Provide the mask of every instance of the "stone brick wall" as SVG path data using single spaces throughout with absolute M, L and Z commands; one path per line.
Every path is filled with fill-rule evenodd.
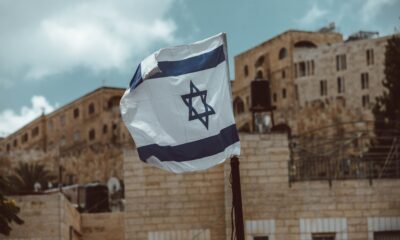
M 258 135 L 241 134 L 242 154 L 240 158 L 240 166 L 246 239 L 252 240 L 254 236 L 267 236 L 275 240 L 310 240 L 313 233 L 336 233 L 336 239 L 370 239 L 375 228 L 396 230 L 400 230 L 400 226 L 390 222 L 400 220 L 400 179 L 389 179 L 374 180 L 371 186 L 368 180 L 334 181 L 331 187 L 327 181 L 294 182 L 289 186 L 288 165 L 289 156 L 288 141 L 285 135 L 278 134 Z M 229 182 L 230 168 L 229 162 L 204 172 L 179 175 L 171 174 L 146 165 L 139 160 L 135 151 L 129 149 L 125 154 L 126 205 L 125 231 L 126 239 L 229 239 L 231 235 L 231 187 Z M 374 225 L 377 219 L 387 219 L 388 224 L 384 226 Z
M 241 135 L 243 151 L 241 158 L 241 177 L 243 205 L 247 239 L 252 239 L 251 236 L 269 235 L 271 239 L 311 239 L 311 233 L 322 232 L 336 232 L 337 239 L 368 239 L 371 235 L 367 222 L 374 218 L 393 218 L 400 219 L 400 179 L 389 179 L 374 180 L 371 186 L 368 180 L 357 180 L 333 181 L 331 188 L 327 181 L 296 182 L 289 186 L 288 167 L 289 151 L 287 147 L 287 141 L 283 135 Z M 385 229 L 400 230 L 400 226 L 394 227 L 388 225 Z M 227 213 L 231 207 L 227 203 L 226 208 Z
M 82 230 L 82 240 L 96 240 L 100 239 L 115 240 L 121 240 L 125 239 L 124 237 L 125 233 L 124 228 L 125 214 L 122 212 L 116 212 L 112 213 L 107 213 L 85 214 L 81 214 Z
M 183 174 L 173 174 L 145 164 L 139 160 L 136 150 L 125 150 L 124 170 L 126 206 L 125 233 L 125 239 L 173 239 L 177 240 L 196 239 L 226 239 L 225 229 L 224 184 L 224 166 L 220 165 L 203 172 Z
M 17 204 L 21 209 L 19 216 L 26 222 L 22 225 L 12 225 L 12 233 L 7 237 L 0 235 L 0 239 L 27 240 L 40 240 L 63 239 L 69 239 L 70 233 L 75 234 L 72 236 L 78 236 L 81 230 L 80 215 L 68 202 L 62 194 L 53 194 L 49 195 L 37 195 L 15 196 L 11 196 L 10 198 L 15 199 Z

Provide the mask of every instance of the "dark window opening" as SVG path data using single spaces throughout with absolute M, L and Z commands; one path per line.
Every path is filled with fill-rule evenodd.
M 94 103 L 90 103 L 88 107 L 88 110 L 89 114 L 93 114 L 95 112 L 95 108 Z
M 282 79 L 285 79 L 286 77 L 286 71 L 284 70 L 282 70 Z
M 327 80 L 321 80 L 320 83 L 320 96 L 326 96 L 327 94 L 328 89 L 327 88 Z
M 288 53 L 287 54 L 287 49 L 285 48 L 281 48 L 279 52 L 279 58 L 280 60 L 286 58 Z
M 341 54 L 336 56 L 336 65 L 337 71 L 344 70 L 347 68 L 346 56 L 345 54 Z
M 301 62 L 298 64 L 299 68 L 299 77 L 302 77 L 306 75 L 306 66 L 305 62 Z
M 79 108 L 75 108 L 73 112 L 73 115 L 75 119 L 79 117 L 80 111 L 79 113 Z
M 300 42 L 296 42 L 294 45 L 295 48 L 316 48 L 317 46 L 316 44 L 310 41 L 298 41 Z
M 299 95 L 298 86 L 299 85 L 295 84 L 295 97 L 298 102 L 299 99 Z
M 285 100 L 286 96 L 286 89 L 284 89 L 286 88 L 282 89 L 282 96 Z
M 363 95 L 362 98 L 362 105 L 364 108 L 368 108 L 369 106 L 370 101 L 369 100 L 369 95 Z
M 344 78 L 342 77 L 338 77 L 337 80 L 337 85 L 338 93 L 344 93 L 345 89 L 345 85 Z
M 108 126 L 105 124 L 103 127 L 103 134 L 106 134 L 108 131 Z
M 14 139 L 13 144 L 14 147 L 17 147 L 18 146 L 18 142 L 17 139 Z
M 117 128 L 117 124 L 113 123 L 112 128 L 114 130 L 118 129 Z
M 400 239 L 400 231 L 380 231 L 378 232 L 374 232 L 374 239 L 377 240 L 396 240 Z
M 367 73 L 362 73 L 361 76 L 361 89 L 368 89 L 369 87 L 369 74 Z
M 111 97 L 108 102 L 108 109 L 111 109 L 115 107 L 119 107 L 120 97 L 118 96 L 113 96 L 115 97 Z
M 273 101 L 276 102 L 277 100 L 277 94 L 275 93 L 273 93 Z
M 373 65 L 374 63 L 374 53 L 373 49 L 368 49 L 366 52 L 366 57 L 367 65 Z
M 92 128 L 89 132 L 89 140 L 94 140 L 95 138 L 95 130 L 93 129 Z
M 244 103 L 240 97 L 236 97 L 233 103 L 234 107 L 234 110 L 236 114 L 240 114 L 244 112 L 245 110 L 245 108 Z
M 248 67 L 246 64 L 244 67 L 244 73 L 245 77 L 247 77 L 249 73 L 248 68 Z
M 264 56 L 262 56 L 258 58 L 255 64 L 255 67 L 261 67 L 264 63 L 265 59 Z
M 32 137 L 36 137 L 39 133 L 39 128 L 37 125 L 36 127 L 32 129 Z
M 28 140 L 28 135 L 26 132 L 22 137 L 22 143 L 26 143 Z

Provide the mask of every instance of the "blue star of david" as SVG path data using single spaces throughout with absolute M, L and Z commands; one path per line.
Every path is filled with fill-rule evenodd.
M 207 96 L 207 90 L 200 91 L 193 83 L 194 82 L 190 81 L 190 92 L 189 94 L 181 95 L 182 99 L 189 109 L 189 121 L 195 120 L 199 119 L 208 130 L 209 115 L 211 115 L 216 114 L 214 110 L 211 106 L 207 104 L 206 100 Z M 205 111 L 201 113 L 198 113 L 196 109 L 194 108 L 192 99 L 195 97 L 200 97 L 201 101 L 204 106 Z

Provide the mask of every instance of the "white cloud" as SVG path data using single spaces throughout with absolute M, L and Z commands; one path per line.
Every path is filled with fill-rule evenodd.
M 3 137 L 17 130 L 33 120 L 41 115 L 44 111 L 46 114 L 51 112 L 57 107 L 49 103 L 45 97 L 41 96 L 36 96 L 36 95 L 31 98 L 31 106 L 23 106 L 19 112 L 14 111 L 9 109 L 3 110 L 5 111 L 0 112 L 0 137 Z
M 0 41 L 2 52 L 0 56 L 0 79 L 40 79 L 49 75 L 70 71 L 76 67 L 86 67 L 96 72 L 104 70 L 117 69 L 126 69 L 130 60 L 140 57 L 150 49 L 154 44 L 162 42 L 170 44 L 175 41 L 176 23 L 168 17 L 168 12 L 171 8 L 175 0 L 163 0 L 155 1 L 139 0 L 113 1 L 109 0 L 87 1 L 70 0 L 61 2 L 50 0 L 29 1 L 5 0 L 0 2 L 0 27 L 2 34 Z
M 308 26 L 315 23 L 327 14 L 328 12 L 327 10 L 321 9 L 315 4 L 313 4 L 313 5 L 303 17 L 297 21 L 300 25 L 304 26 Z
M 361 14 L 362 20 L 364 23 L 368 23 L 372 21 L 383 9 L 384 7 L 389 6 L 395 3 L 396 0 L 367 0 L 361 9 Z

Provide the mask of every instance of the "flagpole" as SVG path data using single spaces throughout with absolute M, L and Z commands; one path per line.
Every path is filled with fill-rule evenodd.
M 240 181 L 239 158 L 235 156 L 231 158 L 231 162 L 232 186 L 232 202 L 234 210 L 235 231 L 236 239 L 239 240 L 244 240 L 244 234 L 243 213 L 242 208 L 241 187 Z

